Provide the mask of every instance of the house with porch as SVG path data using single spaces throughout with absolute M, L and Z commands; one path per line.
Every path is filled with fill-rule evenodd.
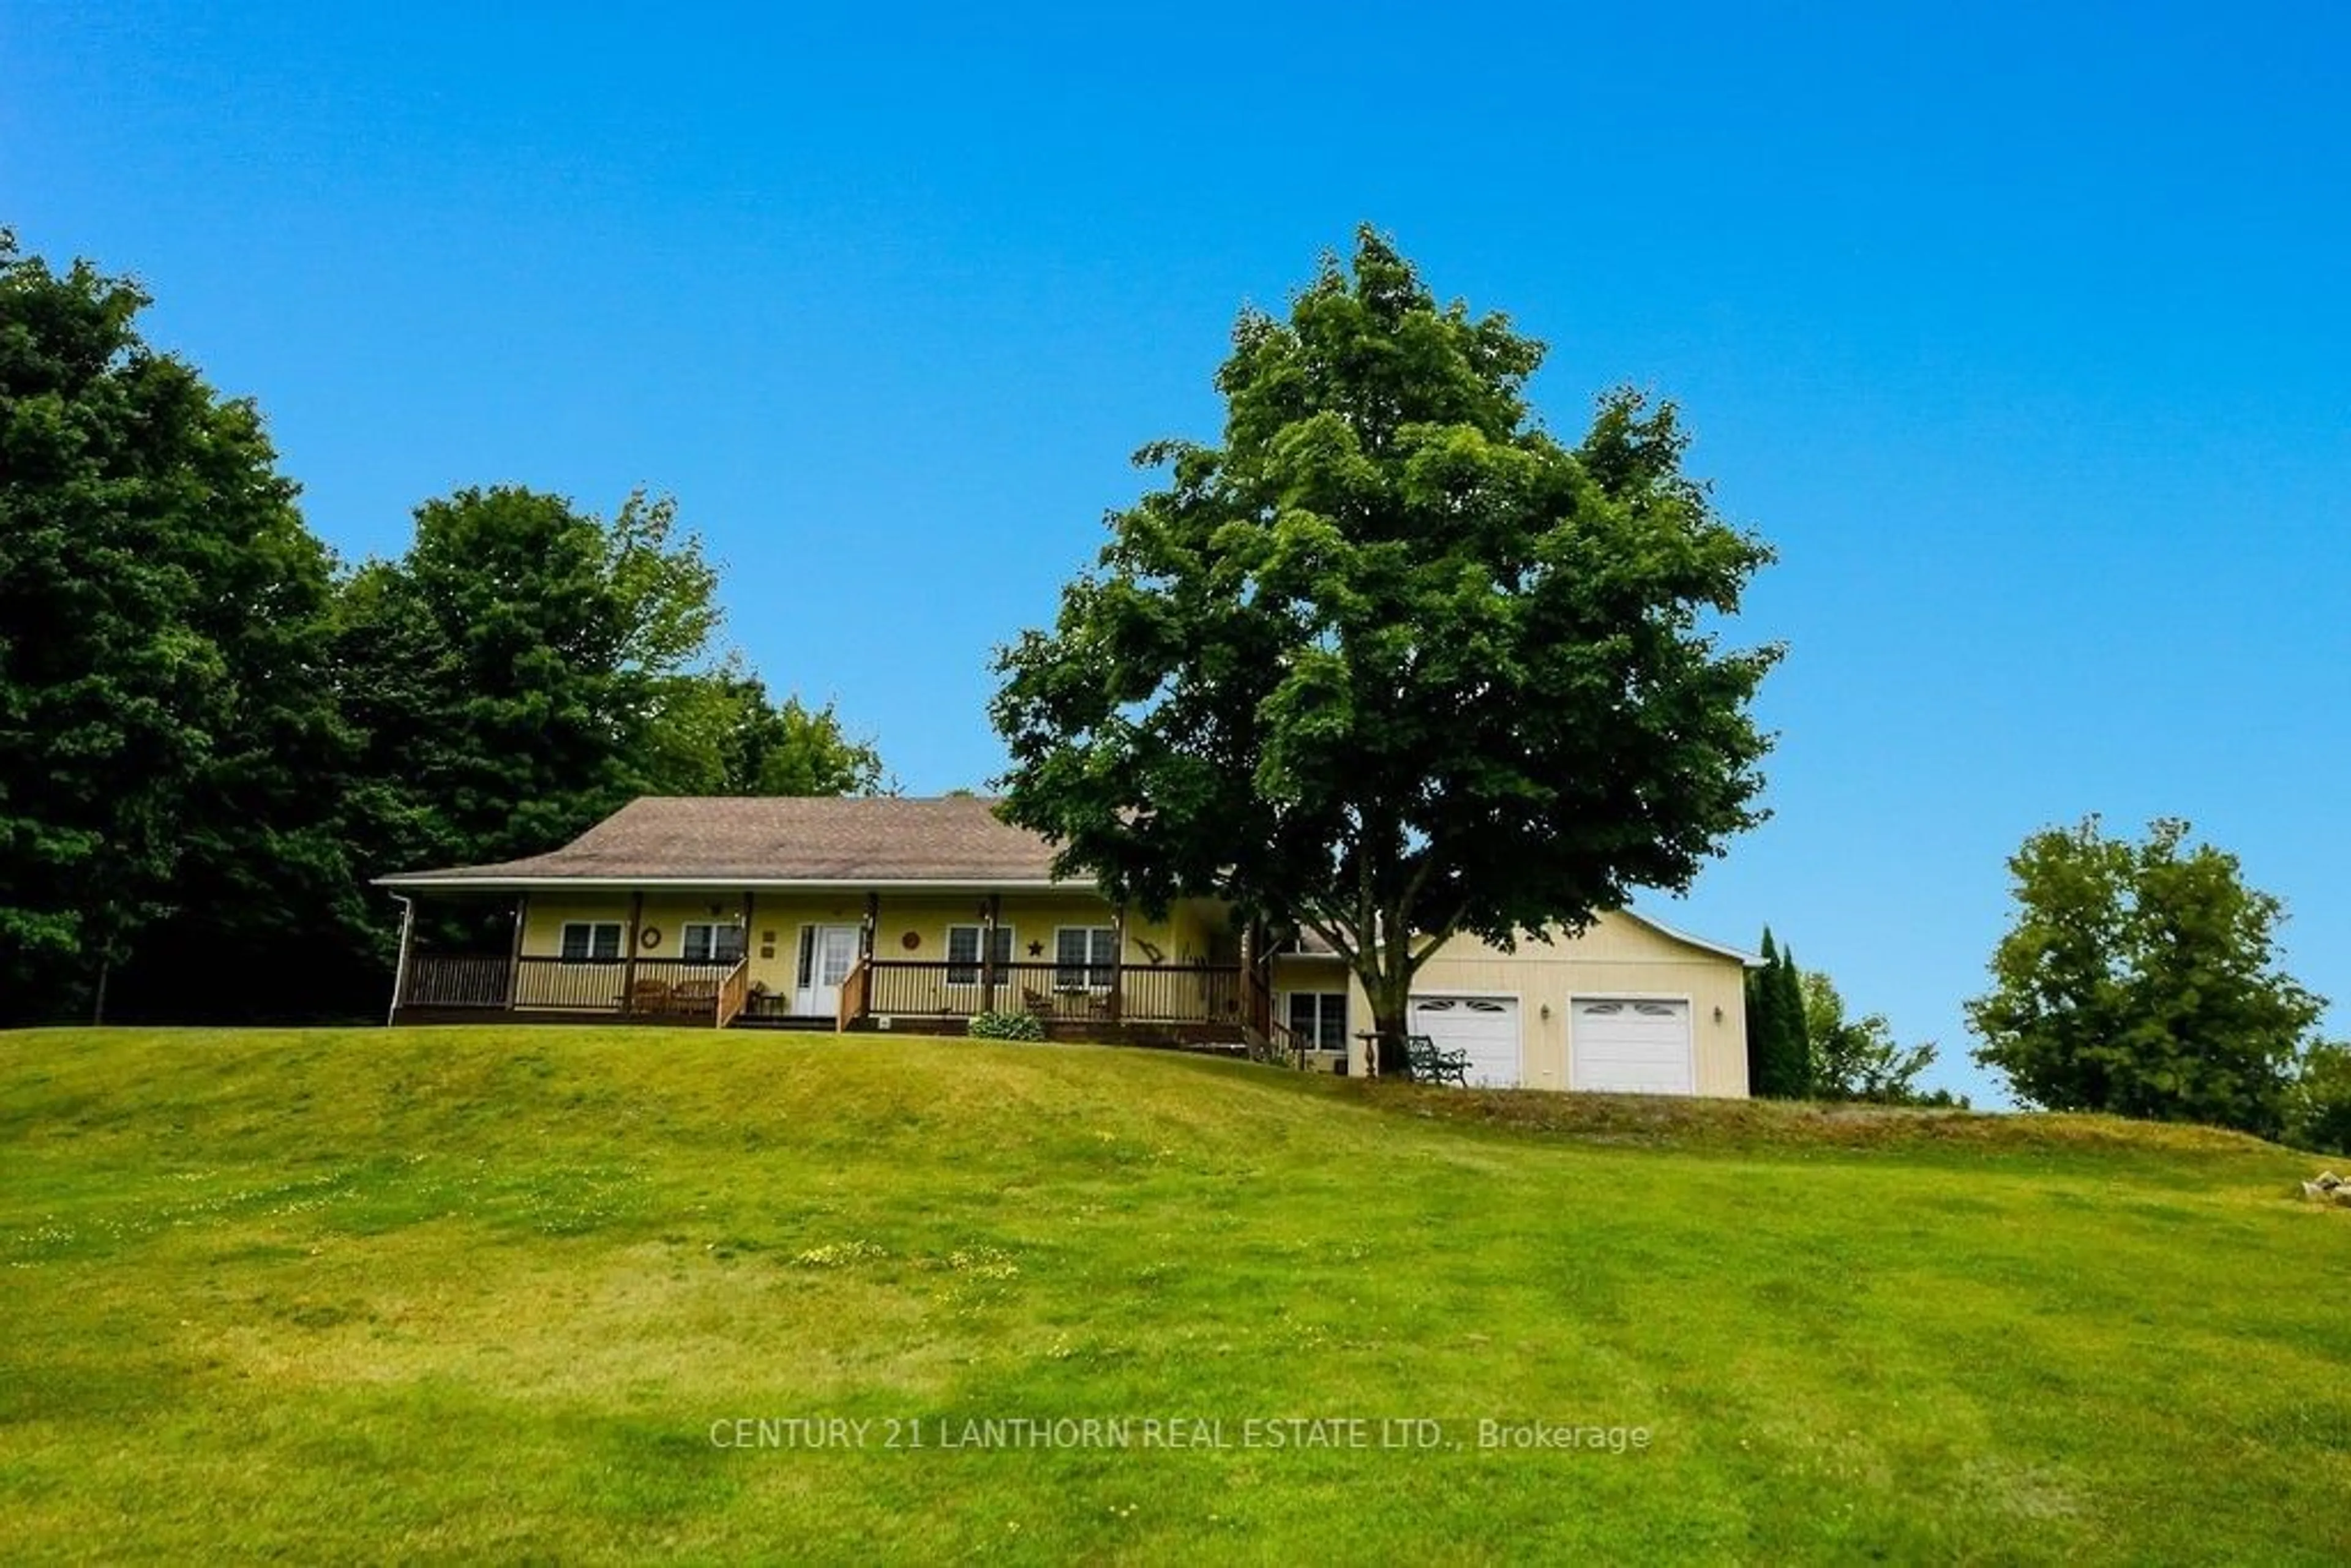
M 421 871 L 379 879 L 404 905 L 392 1022 L 656 1020 L 716 1026 L 960 1033 L 982 1012 L 1028 1011 L 1058 1038 L 1257 1050 L 1300 1064 L 1361 1071 L 1371 1009 L 1345 965 L 1311 942 L 1270 942 L 1214 899 L 1181 900 L 1158 918 L 1113 904 L 1090 883 L 1054 878 L 1046 841 L 1000 820 L 987 799 L 642 798 L 554 852 L 495 864 Z M 1507 954 L 1457 937 L 1423 967 L 1412 1000 L 1414 1028 L 1472 1061 L 1474 1083 L 1738 1095 L 1747 1092 L 1741 955 L 1619 911 L 1574 937 L 1525 941 Z M 504 919 L 501 950 L 435 951 L 420 939 L 418 914 L 487 901 Z

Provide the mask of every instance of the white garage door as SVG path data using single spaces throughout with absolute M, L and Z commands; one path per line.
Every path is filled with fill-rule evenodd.
M 1578 998 L 1572 1000 L 1571 1082 L 1573 1089 L 1597 1092 L 1687 1095 L 1695 1093 L 1689 1006 L 1684 1001 Z
M 1471 1087 L 1517 1087 L 1522 1081 L 1520 1009 L 1515 997 L 1415 997 L 1411 1000 L 1409 1011 L 1411 1032 L 1428 1035 L 1440 1050 L 1459 1050 L 1468 1055 L 1470 1064 L 1465 1076 Z

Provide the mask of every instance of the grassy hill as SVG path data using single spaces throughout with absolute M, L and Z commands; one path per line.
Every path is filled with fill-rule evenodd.
M 465 1031 L 0 1033 L 0 1509 L 11 1558 L 705 1558 L 1470 1561 L 1541 1558 L 2343 1562 L 2351 1545 L 2351 1217 L 2291 1197 L 2311 1162 L 2244 1138 L 2079 1118 L 2011 1119 L 1386 1090 L 1148 1051 L 708 1032 Z M 1599 1429 L 1571 1448 L 1481 1448 L 1481 1424 Z M 845 1448 L 757 1447 L 794 1420 L 870 1422 Z

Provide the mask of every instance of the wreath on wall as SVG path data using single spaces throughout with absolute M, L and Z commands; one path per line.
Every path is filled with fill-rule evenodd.
M 644 949 L 649 951 L 658 948 L 663 938 L 663 934 L 660 928 L 649 925 L 642 930 L 639 936 L 639 945 Z

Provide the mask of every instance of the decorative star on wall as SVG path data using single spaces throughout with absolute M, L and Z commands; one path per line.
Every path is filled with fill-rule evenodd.
M 1040 940 L 1032 940 L 1028 946 L 1028 953 L 1031 958 L 1040 957 L 1043 950 L 1043 946 Z

